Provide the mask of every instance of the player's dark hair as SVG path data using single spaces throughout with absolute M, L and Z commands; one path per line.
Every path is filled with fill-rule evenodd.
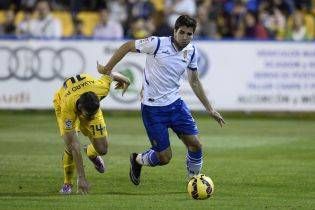
M 92 115 L 96 113 L 100 106 L 100 102 L 98 96 L 93 92 L 89 91 L 82 94 L 78 100 L 78 102 L 82 107 L 87 112 Z
M 46 0 L 37 0 L 35 4 L 35 7 L 37 7 L 39 3 L 44 2 L 46 2 L 47 3 L 50 10 L 51 12 L 53 9 L 51 2 L 52 1 Z
M 187 15 L 182 15 L 178 17 L 175 23 L 175 31 L 176 31 L 182 26 L 191 27 L 193 28 L 193 32 L 195 32 L 195 31 L 197 24 L 196 20 Z

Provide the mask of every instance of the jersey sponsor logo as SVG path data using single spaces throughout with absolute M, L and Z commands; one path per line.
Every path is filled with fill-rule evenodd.
M 187 56 L 188 58 L 188 52 L 189 51 L 185 50 L 182 52 L 182 56 L 181 61 L 184 63 L 188 63 L 189 62 Z
M 0 47 L 0 54 L 2 62 L 3 67 L 0 73 L 0 81 L 4 80 L 15 79 L 22 81 L 27 81 L 35 79 L 42 81 L 49 81 L 57 79 L 59 80 L 63 80 L 71 75 L 75 74 L 79 74 L 83 72 L 85 68 L 86 64 L 86 60 L 81 51 L 75 48 L 69 47 L 65 47 L 57 49 L 49 47 L 42 47 L 34 49 L 29 47 L 20 47 L 14 48 L 4 47 Z
M 65 128 L 68 129 L 72 129 L 72 125 L 73 127 L 72 123 L 73 124 L 71 120 L 69 119 L 68 118 L 65 122 Z
M 186 50 L 184 51 L 183 52 L 183 59 L 186 60 L 187 60 L 188 51 Z
M 170 52 L 167 50 L 163 50 L 165 51 L 161 51 L 162 53 L 170 55 Z

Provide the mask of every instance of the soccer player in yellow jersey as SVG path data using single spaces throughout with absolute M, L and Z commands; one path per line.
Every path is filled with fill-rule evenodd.
M 108 142 L 106 126 L 100 106 L 100 101 L 108 95 L 110 89 L 110 85 L 113 80 L 117 82 L 115 89 L 122 89 L 122 94 L 124 94 L 130 83 L 129 79 L 119 73 L 103 72 L 103 75 L 97 79 L 87 74 L 82 74 L 71 77 L 65 80 L 62 87 L 55 93 L 54 100 L 54 107 L 60 132 L 65 144 L 65 150 L 63 156 L 64 178 L 64 184 L 60 192 L 62 194 L 70 194 L 72 191 L 72 180 L 75 168 L 77 169 L 77 179 L 78 191 L 84 194 L 88 193 L 89 188 L 89 184 L 85 176 L 85 172 L 83 166 L 82 156 L 80 150 L 80 146 L 77 135 L 79 131 L 84 135 L 88 137 L 91 143 L 84 148 L 87 155 L 94 165 L 97 171 L 104 174 L 105 168 L 104 163 L 101 157 L 107 153 Z M 98 64 L 96 64 L 98 69 L 104 67 Z

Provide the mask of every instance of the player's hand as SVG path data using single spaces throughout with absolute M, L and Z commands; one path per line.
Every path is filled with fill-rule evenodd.
M 124 95 L 130 84 L 129 80 L 128 82 L 124 83 L 124 86 L 122 92 L 122 97 Z
M 212 117 L 219 123 L 222 128 L 223 124 L 225 124 L 225 122 L 223 118 L 220 114 L 220 113 L 215 110 L 212 110 L 210 113 L 211 117 Z
M 84 195 L 88 194 L 88 193 L 90 186 L 90 185 L 86 179 L 81 177 L 82 178 L 78 178 L 77 183 L 77 193 L 80 194 Z
M 130 84 L 130 82 L 128 81 L 117 81 L 117 83 L 115 85 L 115 89 L 122 89 L 122 96 L 124 95 Z
M 97 68 L 98 72 L 102 74 L 109 75 L 111 74 L 111 69 L 108 69 L 104 66 L 100 64 L 99 63 L 97 60 Z

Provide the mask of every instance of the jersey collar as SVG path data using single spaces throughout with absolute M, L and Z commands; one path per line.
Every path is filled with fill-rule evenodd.
M 173 36 L 170 36 L 170 41 L 173 48 L 176 52 L 180 52 L 190 48 L 191 46 L 191 44 L 190 43 L 182 49 L 180 50 L 181 51 L 177 50 L 175 43 L 175 40 Z

